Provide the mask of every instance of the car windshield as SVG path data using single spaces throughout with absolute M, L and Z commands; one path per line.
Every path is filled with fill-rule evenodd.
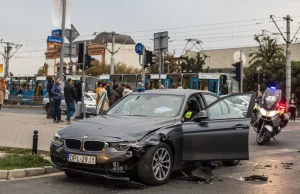
M 113 107 L 107 112 L 107 115 L 122 116 L 135 116 L 158 117 L 172 117 L 180 115 L 180 108 L 182 107 L 182 103 L 185 96 L 172 95 L 150 94 L 133 94 L 128 96 L 122 100 Z

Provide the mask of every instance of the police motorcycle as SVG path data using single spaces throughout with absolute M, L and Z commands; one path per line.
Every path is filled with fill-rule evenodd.
M 288 114 L 286 114 L 286 106 L 284 101 L 283 103 L 282 91 L 273 87 L 266 89 L 263 95 L 262 100 L 257 109 L 256 116 L 256 120 L 253 124 L 253 127 L 257 134 L 256 140 L 258 145 L 263 145 L 270 141 L 271 137 L 277 142 L 274 136 L 278 135 L 285 126 L 287 125 L 289 118 Z

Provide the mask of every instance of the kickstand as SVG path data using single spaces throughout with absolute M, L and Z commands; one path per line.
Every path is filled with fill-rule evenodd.
M 278 142 L 275 138 L 274 135 L 272 138 L 274 139 L 277 144 L 278 144 Z

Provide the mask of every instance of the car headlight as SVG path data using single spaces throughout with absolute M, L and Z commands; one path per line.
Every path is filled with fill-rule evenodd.
M 53 138 L 52 143 L 58 146 L 60 146 L 64 143 L 64 139 L 60 137 L 58 133 L 56 133 Z
M 128 143 L 130 142 L 121 142 L 119 143 L 112 143 L 108 144 L 111 146 L 109 147 L 112 147 L 119 151 L 126 151 L 130 149 L 128 148 L 134 147 L 136 146 L 138 142 Z

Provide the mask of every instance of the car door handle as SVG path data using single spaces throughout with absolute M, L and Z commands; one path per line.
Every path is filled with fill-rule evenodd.
M 238 130 L 246 128 L 250 128 L 248 127 L 250 126 L 246 125 L 239 124 L 232 127 L 235 128 Z

